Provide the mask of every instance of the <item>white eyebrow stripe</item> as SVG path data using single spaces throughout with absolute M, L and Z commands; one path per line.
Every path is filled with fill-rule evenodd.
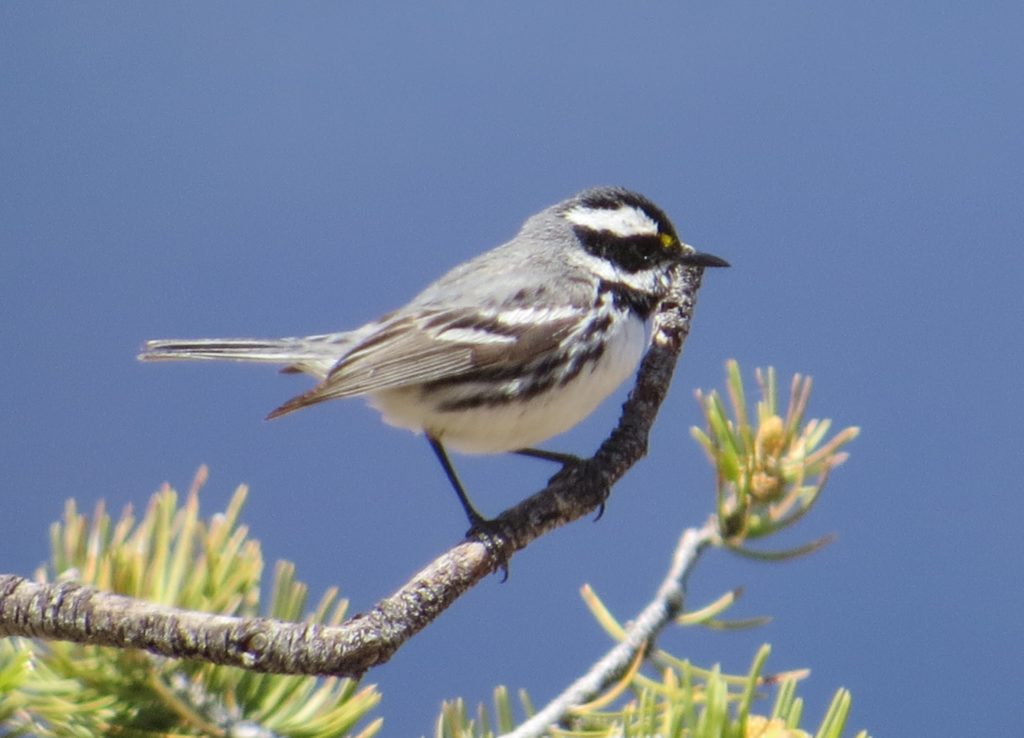
M 621 206 L 615 209 L 593 208 L 582 206 L 577 206 L 565 213 L 565 218 L 576 225 L 596 231 L 607 231 L 619 237 L 628 237 L 642 235 L 658 235 L 658 224 L 642 210 L 634 206 Z

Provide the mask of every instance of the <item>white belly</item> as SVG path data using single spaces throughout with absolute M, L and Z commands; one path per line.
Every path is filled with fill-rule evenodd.
M 646 343 L 644 324 L 635 318 L 618 323 L 620 327 L 609 339 L 609 344 L 598 360 L 584 366 L 576 377 L 565 385 L 537 395 L 522 403 L 506 403 L 460 410 L 456 412 L 438 411 L 432 403 L 423 401 L 418 387 L 385 391 L 369 396 L 370 403 L 382 413 L 384 421 L 395 426 L 429 434 L 441 441 L 446 447 L 466 453 L 500 453 L 536 445 L 575 426 L 595 410 L 636 368 Z

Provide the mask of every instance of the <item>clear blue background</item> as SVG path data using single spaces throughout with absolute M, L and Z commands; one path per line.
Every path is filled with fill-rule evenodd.
M 425 442 L 382 425 L 361 402 L 333 403 L 269 424 L 263 414 L 309 384 L 264 368 L 232 365 L 140 365 L 133 358 L 143 339 L 170 336 L 294 335 L 352 328 L 399 304 L 452 265 L 511 236 L 525 216 L 588 185 L 621 184 L 641 190 L 668 210 L 685 240 L 732 261 L 733 269 L 708 274 L 684 358 L 653 436 L 651 455 L 616 488 L 603 519 L 558 530 L 514 558 L 508 583 L 486 580 L 367 679 L 382 685 L 387 736 L 428 734 L 442 698 L 488 699 L 495 684 L 525 687 L 542 703 L 594 661 L 609 645 L 578 600 L 577 587 L 588 581 L 622 619 L 636 613 L 661 578 L 678 532 L 709 514 L 713 476 L 687 434 L 699 418 L 692 389 L 720 386 L 726 358 L 814 375 L 813 413 L 864 427 L 850 461 L 793 541 L 835 530 L 839 542 L 813 558 L 775 567 L 712 554 L 691 579 L 695 604 L 743 584 L 738 616 L 774 615 L 773 624 L 751 633 L 670 632 L 661 644 L 678 654 L 742 671 L 762 640 L 775 646 L 769 669 L 811 666 L 807 714 L 816 721 L 837 686 L 854 692 L 852 724 L 881 736 L 956 735 L 967 721 L 976 735 L 1016 734 L 1022 683 L 1021 410 L 1024 143 L 1024 7 L 1018 2 L 921 2 L 281 4 L 4 3 L 0 8 L 0 337 L 4 352 L 0 406 L 0 571 L 28 574 L 47 556 L 47 528 L 66 498 L 141 506 L 164 479 L 184 490 L 200 462 L 211 466 L 203 509 L 217 511 L 242 481 L 253 489 L 244 517 L 270 559 L 291 558 L 315 594 L 338 582 L 356 610 L 366 608 L 459 538 L 465 523 Z M 456 460 L 480 507 L 493 514 L 541 485 L 551 468 L 526 459 L 488 457 Z M 550 447 L 587 453 L 616 418 L 621 393 L 590 420 Z

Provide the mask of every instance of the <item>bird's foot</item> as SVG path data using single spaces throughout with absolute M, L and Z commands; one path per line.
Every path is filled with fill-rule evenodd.
M 508 580 L 508 564 L 510 557 L 510 552 L 508 548 L 508 541 L 501 531 L 501 527 L 496 520 L 486 518 L 474 512 L 469 518 L 471 525 L 466 534 L 467 538 L 476 540 L 483 544 L 487 550 L 497 562 L 496 569 L 500 569 L 502 573 L 502 583 Z

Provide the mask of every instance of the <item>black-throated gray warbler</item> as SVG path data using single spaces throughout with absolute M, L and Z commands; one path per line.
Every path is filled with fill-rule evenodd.
M 321 383 L 269 413 L 270 419 L 328 399 L 365 395 L 390 424 L 426 434 L 474 528 L 487 522 L 470 503 L 445 452 L 446 447 L 469 453 L 518 452 L 559 459 L 530 447 L 577 425 L 634 371 L 645 346 L 645 322 L 667 290 L 671 265 L 680 263 L 702 267 L 729 266 L 723 259 L 698 252 L 680 240 L 665 213 L 642 195 L 620 188 L 593 188 L 530 216 L 513 240 L 454 268 L 403 307 L 353 331 L 296 338 L 161 340 L 147 342 L 140 359 L 215 359 L 282 364 L 286 370 L 314 375 Z

